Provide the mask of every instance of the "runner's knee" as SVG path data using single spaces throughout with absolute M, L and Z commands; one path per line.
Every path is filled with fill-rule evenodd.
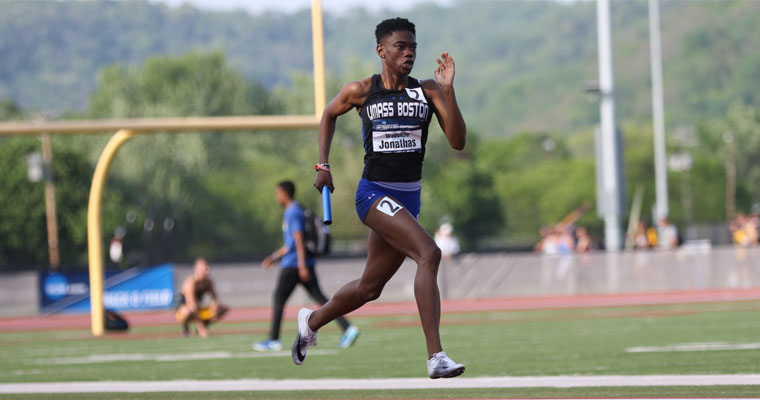
M 375 283 L 368 284 L 360 284 L 360 292 L 363 297 L 364 302 L 368 302 L 373 301 L 379 298 L 382 292 L 384 285 L 379 284 Z
M 441 259 L 441 250 L 437 245 L 433 244 L 433 245 L 426 248 L 421 252 L 420 258 L 417 262 L 419 268 L 424 268 L 429 269 L 433 272 L 437 272 Z

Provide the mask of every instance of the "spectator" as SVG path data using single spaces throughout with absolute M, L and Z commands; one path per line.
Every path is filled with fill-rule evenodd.
M 439 292 L 442 299 L 447 299 L 449 295 L 448 280 L 447 276 L 452 265 L 452 262 L 460 250 L 459 242 L 453 234 L 453 227 L 450 223 L 446 222 L 439 227 L 434 236 L 434 241 L 441 251 L 441 263 L 439 267 L 438 282 Z
M 547 255 L 556 255 L 560 253 L 560 238 L 559 234 L 555 228 L 551 227 L 546 230 L 546 237 L 542 240 L 540 248 L 542 254 Z
M 453 227 L 450 223 L 446 222 L 439 227 L 434 236 L 434 239 L 441 251 L 442 260 L 447 260 L 453 258 L 459 253 L 460 249 L 459 243 L 457 239 L 453 234 Z
M 226 306 L 219 304 L 217 295 L 212 281 L 209 274 L 210 269 L 208 263 L 205 259 L 199 258 L 194 262 L 194 273 L 185 280 L 182 286 L 176 313 L 176 317 L 182 326 L 182 333 L 184 337 L 189 336 L 189 322 L 196 321 L 198 335 L 203 338 L 207 338 L 209 335 L 208 326 L 212 323 L 217 321 L 229 310 Z M 207 307 L 201 304 L 206 293 L 212 297 L 212 302 Z
M 578 227 L 575 231 L 577 239 L 577 242 L 575 246 L 575 251 L 578 253 L 587 253 L 595 249 L 596 245 L 593 239 L 585 227 Z
M 758 229 L 760 221 L 757 214 L 753 213 L 745 220 L 744 227 L 747 237 L 748 244 L 751 246 L 756 246 L 758 243 Z
M 540 238 L 539 242 L 536 243 L 534 247 L 534 252 L 537 253 L 543 253 L 543 249 L 546 238 L 550 235 L 551 228 L 545 226 L 540 228 Z
M 635 234 L 634 239 L 634 249 L 639 250 L 649 249 L 649 248 L 653 247 L 652 241 L 650 241 L 650 233 L 654 233 L 654 242 L 656 246 L 656 231 L 650 231 L 650 230 L 645 221 L 639 221 Z
M 667 217 L 661 219 L 658 228 L 658 235 L 659 241 L 658 248 L 664 250 L 669 250 L 677 248 L 679 245 L 679 241 L 677 229 L 671 222 Z
M 739 213 L 734 221 L 731 222 L 730 227 L 732 235 L 732 239 L 735 245 L 741 247 L 748 247 L 758 245 L 758 218 L 757 214 L 752 214 L 751 216 L 747 216 L 743 213 Z
M 555 231 L 557 235 L 557 241 L 559 248 L 560 254 L 565 255 L 571 254 L 575 248 L 576 242 L 573 236 L 572 231 L 573 233 L 572 227 L 568 226 L 560 227 L 558 224 L 558 228 Z
M 658 241 L 658 234 L 657 229 L 653 226 L 649 226 L 646 231 L 646 235 L 649 243 L 649 247 L 652 248 L 656 248 L 659 242 Z

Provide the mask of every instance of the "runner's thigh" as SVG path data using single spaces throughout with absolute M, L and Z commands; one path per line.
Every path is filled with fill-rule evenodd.
M 383 196 L 374 202 L 363 222 L 380 236 L 387 243 L 401 254 L 416 260 L 420 260 L 432 248 L 436 247 L 435 243 L 430 235 L 424 230 L 416 219 L 400 203 L 390 196 Z

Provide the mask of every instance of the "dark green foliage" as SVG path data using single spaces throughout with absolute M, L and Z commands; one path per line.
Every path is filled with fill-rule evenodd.
M 154 230 L 145 230 L 130 239 L 140 241 L 143 253 L 141 263 L 152 263 L 176 259 L 182 260 L 202 256 L 220 258 L 237 258 L 243 255 L 263 253 L 277 242 L 270 231 L 261 229 L 272 214 L 251 210 L 247 203 L 253 199 L 258 188 L 252 181 L 259 180 L 252 155 L 272 151 L 268 134 L 235 133 L 217 134 L 183 133 L 150 135 L 136 138 L 124 146 L 112 168 L 113 174 L 132 185 L 126 194 L 131 205 L 141 216 L 137 222 L 147 219 L 154 221 Z M 229 65 L 221 53 L 190 53 L 177 58 L 161 57 L 150 59 L 139 69 L 115 65 L 102 71 L 99 88 L 93 93 L 88 115 L 97 118 L 126 117 L 267 114 L 278 112 L 280 108 L 262 87 L 249 83 Z M 102 148 L 94 144 L 91 155 L 97 155 Z M 92 144 L 93 139 L 81 139 Z
M 0 170 L 3 174 L 0 183 L 0 267 L 14 267 L 47 264 L 48 251 L 45 210 L 44 181 L 33 183 L 28 180 L 26 156 L 31 153 L 40 151 L 40 138 L 14 138 L 12 139 L 0 139 Z M 82 263 L 86 248 L 86 218 L 89 187 L 93 169 L 82 154 L 61 146 L 59 140 L 54 140 L 54 176 L 56 184 L 56 201 L 58 209 L 59 248 L 63 265 Z
M 446 7 L 422 3 L 405 15 L 417 25 L 420 46 L 414 77 L 430 78 L 439 52 L 450 51 L 457 61 L 456 93 L 470 131 L 465 152 L 452 151 L 439 129 L 433 127 L 426 157 L 421 224 L 432 233 L 444 218 L 452 222 L 466 250 L 482 247 L 532 244 L 541 226 L 555 223 L 583 203 L 592 207 L 579 222 L 601 239 L 601 221 L 596 217 L 592 130 L 598 119 L 598 103 L 581 92 L 582 83 L 596 76 L 596 35 L 594 2 L 467 2 Z M 110 118 L 212 115 L 312 114 L 313 108 L 309 12 L 286 15 L 206 12 L 187 6 L 174 9 L 148 2 L 9 2 L 0 17 L 0 99 L 0 121 L 32 118 L 36 109 L 63 113 L 70 118 Z M 124 266 L 204 256 L 219 259 L 251 259 L 270 252 L 280 241 L 280 211 L 273 199 L 273 186 L 283 178 L 296 181 L 298 201 L 318 211 L 320 198 L 311 187 L 318 146 L 314 132 L 287 132 L 154 134 L 138 137 L 126 144 L 114 162 L 104 198 L 104 243 L 118 227 L 126 229 Z M 689 172 L 669 171 L 670 214 L 681 227 L 688 219 L 685 198 L 691 197 L 691 221 L 718 222 L 725 220 L 726 132 L 732 133 L 737 173 L 737 211 L 749 212 L 760 200 L 760 122 L 757 99 L 759 25 L 755 20 L 760 2 L 744 1 L 708 2 L 662 1 L 665 95 L 669 154 L 690 153 L 694 164 Z M 646 2 L 613 2 L 617 114 L 624 133 L 628 199 L 640 184 L 644 189 L 642 217 L 650 217 L 654 192 Z M 39 148 L 38 139 L 0 139 L 0 267 L 47 263 L 42 185 L 27 182 L 24 155 Z M 108 136 L 72 136 L 53 139 L 63 264 L 73 265 L 86 263 L 86 206 L 92 170 Z M 379 20 L 397 15 L 371 14 L 359 9 L 325 19 L 329 98 L 347 81 L 362 79 L 379 70 L 372 31 Z M 339 252 L 366 243 L 366 229 L 354 215 L 354 189 L 363 165 L 360 121 L 352 111 L 339 120 L 331 155 L 335 182 L 333 235 Z M 144 230 L 147 219 L 154 222 L 154 230 Z
M 191 6 L 172 8 L 150 2 L 13 2 L 4 4 L 0 26 L 0 98 L 12 98 L 28 109 L 81 110 L 87 106 L 90 92 L 98 86 L 97 78 L 99 70 L 118 61 L 124 68 L 107 72 L 118 76 L 156 55 L 177 55 L 192 51 L 225 51 L 231 65 L 247 79 L 271 87 L 290 84 L 294 73 L 312 72 L 310 16 L 307 9 L 294 14 L 199 11 Z M 467 1 L 446 7 L 422 3 L 403 13 L 417 26 L 419 51 L 414 77 L 432 78 L 436 55 L 448 50 L 457 62 L 457 90 L 468 124 L 489 138 L 527 131 L 574 131 L 597 123 L 596 102 L 589 102 L 582 90 L 584 82 L 596 79 L 597 71 L 595 6 L 593 1 L 558 2 L 550 1 Z M 756 106 L 760 71 L 760 24 L 756 23 L 760 2 L 733 0 L 717 2 L 701 1 L 661 1 L 666 115 L 669 126 L 694 125 L 704 118 L 717 118 L 725 114 L 726 105 L 738 101 Z M 647 3 L 643 1 L 619 1 L 612 4 L 616 86 L 618 116 L 622 122 L 647 122 L 651 116 Z M 325 14 L 326 60 L 328 69 L 354 80 L 364 76 L 351 70 L 354 64 L 373 71 L 378 67 L 373 29 L 381 19 L 398 16 L 396 12 L 369 13 L 357 8 L 339 16 Z M 197 97 L 183 107 L 198 110 Z M 208 112 L 224 109 L 209 104 Z M 169 110 L 157 110 L 157 116 Z

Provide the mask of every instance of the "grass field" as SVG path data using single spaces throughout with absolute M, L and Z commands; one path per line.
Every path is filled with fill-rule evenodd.
M 760 374 L 760 301 L 744 302 L 548 310 L 444 314 L 441 331 L 446 351 L 452 358 L 467 365 L 466 377 L 495 376 L 710 374 Z M 180 338 L 177 327 L 136 327 L 128 334 L 92 339 L 87 331 L 0 332 L 0 383 L 95 381 L 158 381 L 184 379 L 235 379 L 422 378 L 426 376 L 424 342 L 417 316 L 358 317 L 352 321 L 363 330 L 355 346 L 344 350 L 338 349 L 339 332 L 336 326 L 325 327 L 319 334 L 319 346 L 312 349 L 305 364 L 299 367 L 293 365 L 288 351 L 272 354 L 252 352 L 251 342 L 264 338 L 268 323 L 223 323 L 214 327 L 216 334 L 209 339 Z M 207 399 L 269 398 L 284 399 L 363 398 L 492 398 L 515 397 L 735 397 L 760 396 L 760 385 L 683 387 L 533 388 L 460 389 L 434 390 L 365 390 L 266 392 L 129 393 L 113 394 L 56 394 L 0 395 L 0 398 L 82 399 L 101 398 L 146 399 L 160 398 Z M 283 339 L 287 350 L 294 334 L 295 321 L 285 321 Z

